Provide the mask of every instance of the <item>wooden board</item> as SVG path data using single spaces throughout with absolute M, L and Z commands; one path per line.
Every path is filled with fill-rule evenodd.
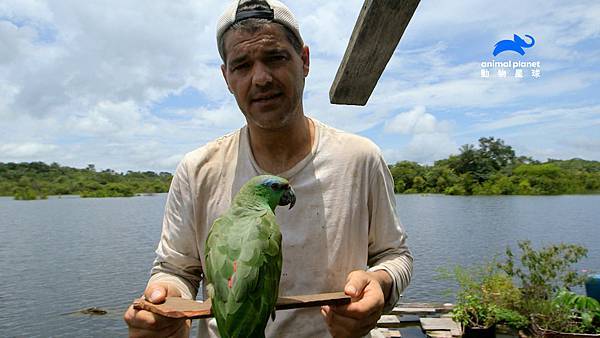
M 461 336 L 461 331 L 460 326 L 450 318 L 421 318 L 420 321 L 422 327 L 424 331 L 448 331 L 453 336 Z
M 396 328 L 400 327 L 402 322 L 400 316 L 392 315 L 382 315 L 378 321 L 377 323 L 377 327 L 384 328 Z
M 418 5 L 420 0 L 365 0 L 364 4 L 357 20 L 348 45 L 330 91 L 330 103 L 337 104 L 365 105 L 398 44 Z
M 402 336 L 401 332 L 399 330 L 387 329 L 383 328 L 379 328 L 378 331 L 383 337 L 388 338 L 401 338 Z
M 184 318 L 191 319 L 212 317 L 210 301 L 205 302 L 201 302 L 174 297 L 167 297 L 166 301 L 161 304 L 154 304 L 141 298 L 133 301 L 134 309 L 145 310 L 167 317 L 174 318 Z M 328 293 L 309 295 L 279 297 L 275 309 L 280 310 L 327 305 L 341 305 L 351 303 L 351 298 L 342 292 L 336 292 L 334 293 Z
M 425 308 L 446 309 L 450 309 L 450 310 L 455 306 L 451 303 L 432 303 L 412 302 L 408 303 L 406 302 L 402 302 L 396 304 L 395 308 Z
M 379 328 L 394 329 L 396 330 L 401 328 L 420 327 L 420 317 L 408 316 L 410 317 L 404 316 L 386 315 L 382 315 L 378 321 L 376 325 Z
M 453 308 L 453 304 L 447 303 L 441 304 L 443 303 L 400 303 L 395 306 L 391 312 L 391 314 L 400 315 L 406 315 L 410 314 L 415 315 L 423 315 L 442 314 L 450 312 Z

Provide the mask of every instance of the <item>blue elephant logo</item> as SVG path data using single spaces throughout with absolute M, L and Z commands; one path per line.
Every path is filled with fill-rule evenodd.
M 524 35 L 531 40 L 531 43 L 527 43 L 524 39 L 514 33 L 514 40 L 502 40 L 496 43 L 494 51 L 493 50 L 493 55 L 496 56 L 501 53 L 507 51 L 514 51 L 522 55 L 526 54 L 524 48 L 528 48 L 532 47 L 535 43 L 535 39 L 529 35 Z

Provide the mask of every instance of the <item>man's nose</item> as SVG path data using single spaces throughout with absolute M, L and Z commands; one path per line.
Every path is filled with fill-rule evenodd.
M 266 65 L 260 62 L 256 62 L 253 68 L 253 84 L 257 86 L 264 86 L 270 84 L 272 81 L 272 76 L 270 68 Z

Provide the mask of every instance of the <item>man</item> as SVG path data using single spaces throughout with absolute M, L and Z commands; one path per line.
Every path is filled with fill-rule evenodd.
M 303 43 L 295 18 L 286 6 L 275 0 L 235 0 L 218 22 L 217 41 L 223 64 L 221 69 L 228 88 L 246 119 L 247 125 L 186 155 L 176 170 L 167 200 L 162 234 L 150 280 L 143 295 L 152 302 L 162 302 L 166 295 L 194 299 L 202 280 L 205 241 L 212 222 L 228 208 L 233 197 L 244 182 L 256 175 L 271 173 L 287 178 L 296 191 L 297 203 L 293 210 L 278 209 L 276 213 L 283 237 L 283 269 L 280 286 L 280 295 L 308 294 L 343 290 L 354 299 L 350 305 L 279 311 L 275 321 L 268 323 L 267 337 L 321 337 L 330 334 L 335 337 L 359 337 L 369 333 L 385 309 L 390 309 L 397 302 L 400 292 L 408 285 L 412 269 L 412 258 L 405 244 L 405 236 L 396 217 L 392 178 L 378 148 L 367 139 L 339 131 L 304 115 L 302 97 L 305 79 L 309 72 L 309 49 Z M 173 320 L 144 311 L 137 311 L 130 307 L 124 316 L 132 336 L 188 336 L 190 321 Z M 216 321 L 200 320 L 199 336 L 217 337 Z

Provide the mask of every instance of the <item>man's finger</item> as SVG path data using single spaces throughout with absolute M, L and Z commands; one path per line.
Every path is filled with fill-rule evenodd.
M 155 304 L 157 304 L 161 303 L 165 301 L 167 294 L 167 288 L 161 285 L 152 285 L 146 289 L 144 293 L 145 298 L 149 301 Z
M 354 328 L 352 327 L 356 324 L 356 320 L 342 316 L 333 312 L 329 306 L 323 306 L 321 311 L 325 318 L 325 320 L 333 337 L 344 336 Z
M 158 330 L 152 330 L 140 329 L 130 330 L 129 334 L 129 338 L 145 337 L 143 338 L 152 337 L 162 338 L 165 337 L 184 337 L 186 336 L 185 332 L 186 328 L 183 324 L 179 326 L 171 326 Z
M 128 323 L 130 327 L 138 328 L 140 329 L 157 330 L 161 329 L 170 325 L 173 321 L 172 319 L 170 320 L 165 317 L 161 316 L 145 310 L 133 310 L 135 311 L 133 315 L 130 319 Z
M 369 282 L 369 278 L 365 271 L 357 270 L 353 271 L 348 275 L 346 284 L 344 290 L 345 294 L 353 298 L 359 298 L 365 288 Z
M 325 318 L 325 320 L 332 333 L 335 333 L 334 336 L 347 337 L 351 334 L 354 336 L 362 336 L 368 333 L 375 324 L 376 320 L 375 321 L 371 318 L 367 318 L 357 319 L 345 316 L 335 312 L 332 308 L 325 306 L 321 310 Z
M 341 306 L 335 306 L 331 307 L 331 310 L 336 313 L 344 316 L 353 318 L 360 319 L 364 318 L 378 312 L 377 301 L 372 299 L 369 297 L 365 297 L 355 302 Z

